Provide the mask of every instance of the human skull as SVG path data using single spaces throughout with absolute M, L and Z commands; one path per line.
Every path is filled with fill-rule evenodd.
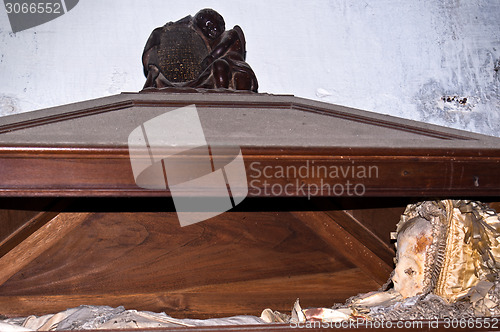
M 397 239 L 398 246 L 397 255 L 397 263 L 392 280 L 394 284 L 394 290 L 401 294 L 405 298 L 414 296 L 422 293 L 427 283 L 425 272 L 425 267 L 429 260 L 429 248 L 433 241 L 432 225 L 428 220 L 417 217 L 408 221 L 404 228 L 399 233 Z

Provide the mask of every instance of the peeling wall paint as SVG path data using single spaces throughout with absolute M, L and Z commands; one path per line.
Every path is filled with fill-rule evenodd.
M 5 9 L 0 8 L 0 116 L 141 89 L 144 82 L 140 58 L 146 40 L 154 28 L 197 12 L 202 6 L 217 9 L 224 17 L 229 28 L 238 23 L 243 29 L 247 40 L 248 61 L 259 78 L 260 92 L 291 94 L 298 96 L 500 137 L 500 0 L 424 0 L 420 1 L 374 0 L 359 1 L 337 0 L 294 1 L 290 0 L 262 1 L 206 1 L 202 4 L 193 0 L 179 2 L 126 0 L 114 1 L 84 0 L 64 16 L 40 26 L 17 33 L 11 33 Z
M 8 115 L 15 114 L 20 112 L 20 108 L 19 108 L 17 99 L 13 96 L 5 95 L 0 94 L 0 105 L 1 115 Z

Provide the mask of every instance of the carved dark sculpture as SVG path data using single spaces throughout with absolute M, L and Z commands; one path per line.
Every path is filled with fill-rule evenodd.
M 202 9 L 194 17 L 188 16 L 176 22 L 170 22 L 152 32 L 145 46 L 142 58 L 144 73 L 147 79 L 144 88 L 152 87 L 157 88 L 173 87 L 182 88 L 199 88 L 214 89 L 223 88 L 231 90 L 246 90 L 257 92 L 258 84 L 256 77 L 252 69 L 245 61 L 246 52 L 245 47 L 245 39 L 242 29 L 238 26 L 226 31 L 224 20 L 220 14 L 211 9 Z

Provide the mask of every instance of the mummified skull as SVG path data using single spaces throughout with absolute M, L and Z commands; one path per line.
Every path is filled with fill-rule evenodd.
M 463 296 L 470 296 L 472 290 L 478 285 L 478 290 L 486 287 L 492 288 L 495 282 L 499 281 L 500 261 L 500 219 L 496 213 L 479 202 L 444 200 L 442 201 L 428 201 L 408 206 L 398 225 L 396 267 L 392 280 L 394 284 L 394 289 L 405 298 L 421 294 L 433 293 L 452 303 Z
M 398 263 L 395 269 L 394 275 L 392 279 L 394 284 L 394 289 L 404 297 L 411 297 L 422 293 L 426 285 L 425 263 L 430 261 L 429 254 L 429 248 L 432 243 L 433 238 L 432 225 L 428 220 L 417 217 L 407 222 L 404 229 L 399 232 L 397 239 L 399 244 L 397 254 L 397 259 Z

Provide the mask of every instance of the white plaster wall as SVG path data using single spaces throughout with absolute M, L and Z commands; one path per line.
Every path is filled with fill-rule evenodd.
M 12 34 L 5 9 L 0 7 L 0 116 L 141 89 L 144 82 L 140 58 L 145 43 L 151 31 L 169 21 L 174 21 L 205 7 L 214 8 L 224 16 L 228 27 L 238 24 L 243 28 L 247 41 L 247 60 L 257 74 L 261 92 L 294 95 L 491 135 L 500 136 L 500 1 L 496 0 L 377 0 L 251 1 L 235 0 L 231 1 L 99 0 L 81 0 L 75 8 L 61 17 L 38 27 Z M 445 96 L 467 98 L 466 104 L 442 101 Z

